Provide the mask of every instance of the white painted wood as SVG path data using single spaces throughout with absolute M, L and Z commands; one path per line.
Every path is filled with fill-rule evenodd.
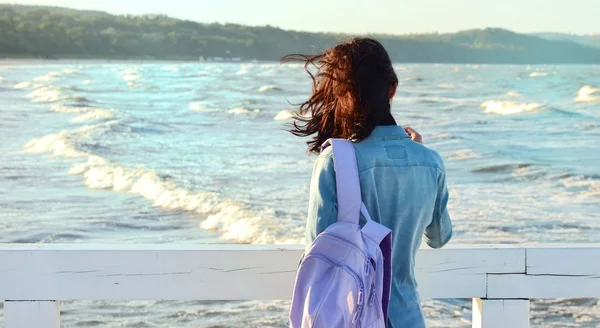
M 527 274 L 533 275 L 538 274 L 569 275 L 579 276 L 584 275 L 600 278 L 600 247 L 581 246 L 570 247 L 566 245 L 561 247 L 535 248 L 531 248 L 527 250 Z
M 600 297 L 600 279 L 596 276 L 577 276 L 543 275 L 506 274 L 508 275 L 488 275 L 488 298 L 512 299 L 519 298 L 582 298 L 586 297 L 593 298 Z
M 25 300 L 68 300 L 72 299 L 87 300 L 227 300 L 250 299 L 286 299 L 291 297 L 292 284 L 301 254 L 300 250 L 285 251 L 274 248 L 254 251 L 237 249 L 213 250 L 205 248 L 197 250 L 118 250 L 120 246 L 112 250 L 25 250 L 0 251 L 0 299 Z
M 479 299 L 473 299 L 473 307 L 472 328 L 530 328 L 529 307 L 529 300 L 501 300 Z
M 437 250 L 421 250 L 417 256 L 415 273 L 419 286 L 420 295 L 424 298 L 464 298 L 485 297 L 487 293 L 487 273 L 525 273 L 525 249 L 502 247 L 479 247 L 475 246 L 471 248 L 452 248 Z
M 231 300 L 254 299 L 290 299 L 297 266 L 303 250 L 301 246 L 204 245 L 192 246 L 146 245 L 4 245 L 0 247 L 0 299 L 27 300 L 46 299 L 55 300 Z M 424 249 L 419 252 L 416 265 L 416 272 L 422 298 L 461 298 L 486 297 L 487 273 L 525 272 L 525 248 L 480 246 L 480 248 L 460 248 L 454 247 L 438 250 Z
M 59 302 L 55 301 L 5 301 L 4 306 L 4 314 L 5 328 L 60 328 L 60 315 Z

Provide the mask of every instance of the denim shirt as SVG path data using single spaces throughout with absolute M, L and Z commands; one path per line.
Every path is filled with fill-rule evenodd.
M 448 242 L 452 235 L 452 227 L 450 217 L 447 210 L 448 192 L 445 180 L 445 168 L 442 158 L 434 151 L 411 140 L 401 126 L 378 126 L 367 139 L 354 144 L 356 152 L 361 187 L 362 199 L 373 219 L 391 229 L 393 234 L 392 265 L 392 288 L 389 309 L 389 327 L 425 327 L 420 305 L 420 300 L 414 275 L 415 255 L 423 239 L 431 248 L 440 248 Z M 315 237 L 336 221 L 337 213 L 337 200 L 335 176 L 331 146 L 323 151 L 315 162 L 311 182 L 306 237 L 307 247 L 311 245 Z

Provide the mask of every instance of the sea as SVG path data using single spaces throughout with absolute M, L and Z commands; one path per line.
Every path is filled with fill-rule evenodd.
M 0 64 L 0 243 L 145 244 L 302 244 L 311 170 L 315 156 L 307 154 L 306 141 L 287 132 L 295 104 L 307 99 L 313 85 L 301 64 L 110 61 L 42 61 L 2 60 Z M 449 205 L 455 232 L 451 244 L 596 243 L 600 240 L 600 66 L 561 66 L 414 64 L 394 64 L 400 82 L 391 107 L 398 124 L 412 127 L 422 133 L 425 145 L 439 152 L 445 160 L 451 199 Z M 122 302 L 74 301 L 61 303 L 63 327 L 284 327 L 289 301 L 198 302 L 150 301 Z M 600 301 L 596 299 L 532 300 L 532 327 L 600 327 Z M 470 327 L 471 301 L 459 300 L 424 300 L 423 307 L 429 327 Z

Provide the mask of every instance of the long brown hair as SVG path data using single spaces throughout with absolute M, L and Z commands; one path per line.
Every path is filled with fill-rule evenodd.
M 319 152 L 322 144 L 329 138 L 341 138 L 361 141 L 368 137 L 376 127 L 386 120 L 392 122 L 389 98 L 391 88 L 397 86 L 398 80 L 393 69 L 389 55 L 379 41 L 369 38 L 354 38 L 331 48 L 320 54 L 311 56 L 294 54 L 283 57 L 282 63 L 298 61 L 305 63 L 304 67 L 313 81 L 312 96 L 300 105 L 290 132 L 297 136 L 306 137 L 314 135 L 308 143 L 309 152 Z M 312 65 L 317 68 L 316 74 L 312 74 L 308 69 Z

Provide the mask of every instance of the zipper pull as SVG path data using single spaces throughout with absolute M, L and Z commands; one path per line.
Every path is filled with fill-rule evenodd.
M 363 304 L 364 300 L 364 292 L 362 287 L 361 287 L 358 292 L 358 297 L 357 295 L 358 301 L 358 306 L 361 306 Z
M 359 317 L 359 311 L 356 311 L 352 319 L 352 324 L 355 325 L 356 325 L 357 322 Z
M 368 303 L 371 308 L 374 304 L 376 294 L 375 293 L 375 284 L 373 283 L 372 282 L 370 294 L 369 296 L 369 300 Z
M 365 275 L 368 276 L 369 276 L 370 272 L 370 257 L 367 255 L 365 255 L 365 269 L 364 267 Z

